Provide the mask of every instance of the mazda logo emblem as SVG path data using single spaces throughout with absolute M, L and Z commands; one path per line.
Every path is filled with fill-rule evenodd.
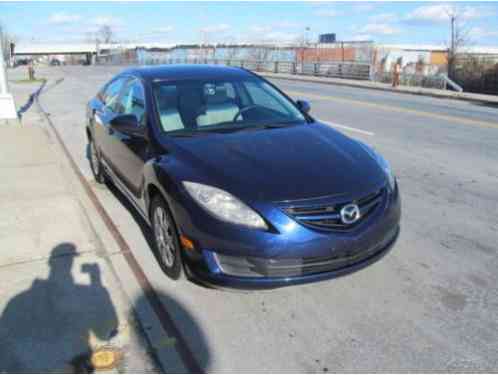
M 341 221 L 345 224 L 352 224 L 359 220 L 361 216 L 361 213 L 359 208 L 358 205 L 354 204 L 346 204 L 340 211 Z

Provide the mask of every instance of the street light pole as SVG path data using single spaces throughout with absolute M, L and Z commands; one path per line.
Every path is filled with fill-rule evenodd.
M 455 15 L 452 14 L 451 17 L 451 50 L 452 54 L 454 54 L 455 48 Z
M 3 36 L 4 35 L 0 34 L 0 119 L 16 119 L 17 117 L 16 109 L 12 95 L 8 93 L 7 88 L 7 79 L 5 63 L 4 58 L 3 40 Z

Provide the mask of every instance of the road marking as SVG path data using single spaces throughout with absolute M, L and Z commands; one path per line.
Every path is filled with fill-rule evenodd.
M 375 133 L 360 129 L 355 128 L 326 121 L 321 120 L 317 120 L 320 122 L 324 124 L 328 125 L 332 127 L 338 128 L 349 131 L 355 132 L 366 135 L 370 136 L 374 136 L 376 134 Z
M 286 93 L 292 96 L 303 97 L 307 97 L 311 99 L 324 100 L 328 100 L 360 105 L 391 112 L 408 113 L 421 116 L 430 117 L 454 123 L 458 123 L 466 125 L 473 125 L 482 127 L 498 129 L 498 123 L 456 117 L 448 115 L 439 114 L 411 109 L 378 104 L 351 99 L 347 99 L 339 97 L 333 96 L 312 94 L 310 93 L 294 91 L 286 91 Z

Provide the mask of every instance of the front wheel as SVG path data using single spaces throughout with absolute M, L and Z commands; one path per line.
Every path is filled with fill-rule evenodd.
M 90 150 L 90 164 L 92 172 L 96 181 L 100 184 L 106 183 L 105 182 L 105 177 L 104 172 L 99 153 L 93 140 L 91 140 L 89 144 Z
M 175 280 L 181 276 L 182 268 L 182 263 L 179 240 L 174 222 L 170 212 L 164 200 L 157 194 L 153 199 L 151 205 L 151 218 L 156 254 L 160 265 L 164 272 L 171 278 Z

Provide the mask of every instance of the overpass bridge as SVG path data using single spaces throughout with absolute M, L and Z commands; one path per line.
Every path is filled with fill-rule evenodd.
M 140 48 L 149 49 L 153 48 L 168 49 L 175 46 L 171 44 L 155 43 L 142 43 L 138 44 L 134 43 L 20 43 L 11 45 L 11 59 L 22 56 L 43 56 L 66 55 L 85 55 L 89 63 L 93 62 L 95 56 L 99 56 L 103 54 L 107 54 L 113 50 L 134 50 Z

